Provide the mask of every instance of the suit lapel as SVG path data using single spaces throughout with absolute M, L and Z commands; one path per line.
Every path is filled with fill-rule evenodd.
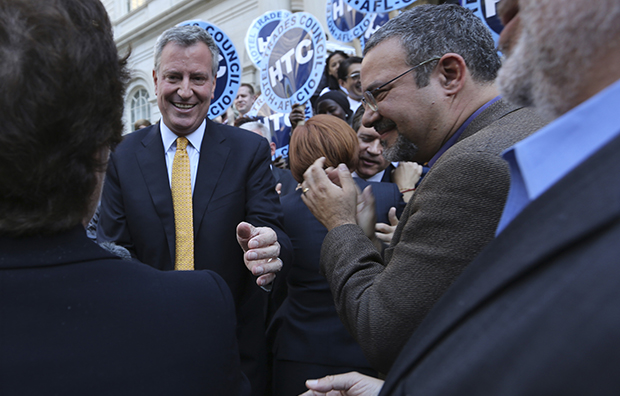
M 171 257 L 175 258 L 175 237 L 174 212 L 168 174 L 166 166 L 164 149 L 158 122 L 147 134 L 141 142 L 143 147 L 136 152 L 136 158 L 149 192 L 156 211 L 162 222 L 165 232 Z
M 620 190 L 617 176 L 620 172 L 620 161 L 613 160 L 620 149 L 620 136 L 593 155 L 594 160 L 585 162 L 524 209 L 513 221 L 479 256 L 464 272 L 436 305 L 409 341 L 390 372 L 390 378 L 381 394 L 389 394 L 400 377 L 404 376 L 438 345 L 451 332 L 502 291 L 528 273 L 545 264 L 556 254 L 572 244 L 580 241 L 583 236 L 603 227 L 620 215 Z
M 199 163 L 193 197 L 193 210 L 194 232 L 195 237 L 196 237 L 207 207 L 212 198 L 216 186 L 222 174 L 227 159 L 229 154 L 230 148 L 222 144 L 226 139 L 223 127 L 207 119 L 206 129 L 201 146 Z

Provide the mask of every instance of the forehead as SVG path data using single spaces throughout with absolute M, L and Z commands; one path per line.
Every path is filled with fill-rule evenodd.
M 380 134 L 373 128 L 368 128 L 362 125 L 361 125 L 357 133 L 358 137 L 362 137 L 376 139 L 380 139 Z
M 350 65 L 349 64 L 348 70 L 348 74 L 350 74 L 356 71 L 360 71 L 361 69 L 361 63 L 354 63 Z
M 238 94 L 241 95 L 250 95 L 250 89 L 246 86 L 241 86 L 238 91 Z
M 364 56 L 361 66 L 361 79 L 363 90 L 369 90 L 388 81 L 404 71 L 407 66 L 405 56 L 404 49 L 398 41 L 398 38 L 390 38 L 380 43 L 374 47 Z
M 212 60 L 211 53 L 207 45 L 201 42 L 186 47 L 170 41 L 162 50 L 161 59 L 160 70 L 165 71 L 198 72 L 211 72 Z
M 331 107 L 336 107 L 340 109 L 341 109 L 341 107 L 338 103 L 331 99 L 325 99 L 318 103 L 317 108 L 318 109 L 325 109 Z
M 339 54 L 334 54 L 330 59 L 329 63 L 331 64 L 335 62 L 340 62 L 345 59 L 344 58 L 343 56 Z

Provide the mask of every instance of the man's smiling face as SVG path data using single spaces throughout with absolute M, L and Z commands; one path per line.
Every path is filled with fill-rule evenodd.
M 207 46 L 201 42 L 186 47 L 170 42 L 163 48 L 159 70 L 153 72 L 153 75 L 158 106 L 165 124 L 178 136 L 185 136 L 197 129 L 206 117 L 215 88 L 215 79 L 212 73 L 212 55 Z

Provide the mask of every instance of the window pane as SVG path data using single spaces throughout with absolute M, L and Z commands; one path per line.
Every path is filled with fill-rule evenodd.
M 130 107 L 131 113 L 131 124 L 135 123 L 138 119 L 146 119 L 150 121 L 150 104 L 148 100 L 148 93 L 145 89 L 141 89 L 135 93 L 132 98 Z

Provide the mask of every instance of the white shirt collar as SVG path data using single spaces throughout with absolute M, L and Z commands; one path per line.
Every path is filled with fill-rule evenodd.
M 164 148 L 164 152 L 167 152 L 175 143 L 178 136 L 168 128 L 165 124 L 162 119 L 160 122 L 160 129 Z M 201 124 L 197 129 L 186 136 L 193 148 L 194 148 L 199 152 L 206 128 L 206 119 Z

